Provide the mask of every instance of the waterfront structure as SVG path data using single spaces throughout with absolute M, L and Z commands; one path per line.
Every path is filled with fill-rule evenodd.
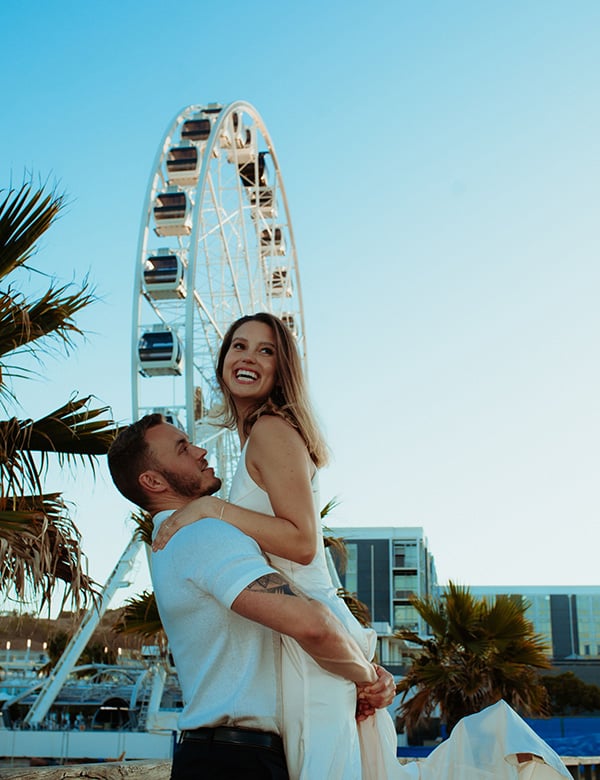
M 336 527 L 330 529 L 330 535 L 343 539 L 347 552 L 347 562 L 345 567 L 337 566 L 340 582 L 345 590 L 356 595 L 369 609 L 374 627 L 377 631 L 379 639 L 378 655 L 382 663 L 395 674 L 402 674 L 407 651 L 405 644 L 394 638 L 394 632 L 402 628 L 410 629 L 425 637 L 428 628 L 410 601 L 412 594 L 421 598 L 437 595 L 438 589 L 434 559 L 422 527 Z

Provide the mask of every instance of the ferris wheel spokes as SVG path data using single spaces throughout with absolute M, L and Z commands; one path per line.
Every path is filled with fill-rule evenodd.
M 226 106 L 191 106 L 179 113 L 165 134 L 150 178 L 140 233 L 135 283 L 132 346 L 132 403 L 134 416 L 159 409 L 187 431 L 192 440 L 209 448 L 227 489 L 230 469 L 238 449 L 235 433 L 218 427 L 221 398 L 214 373 L 217 352 L 225 330 L 237 317 L 259 310 L 271 311 L 284 319 L 296 335 L 301 355 L 305 361 L 304 328 L 297 257 L 283 182 L 274 148 L 262 119 L 251 105 L 240 101 Z

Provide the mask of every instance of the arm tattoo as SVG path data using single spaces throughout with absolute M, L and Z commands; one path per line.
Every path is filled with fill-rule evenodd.
M 291 596 L 297 596 L 299 595 L 292 587 L 288 581 L 278 574 L 269 574 L 259 578 L 248 585 L 246 589 L 251 591 L 275 594 L 281 594 Z

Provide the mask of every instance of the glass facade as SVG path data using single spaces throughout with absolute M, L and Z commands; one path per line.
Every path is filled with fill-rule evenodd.
M 422 528 L 346 528 L 331 528 L 333 535 L 345 538 L 348 555 L 347 571 L 340 576 L 343 586 L 367 605 L 378 630 L 381 660 L 397 668 L 394 673 L 402 674 L 402 647 L 392 634 L 399 629 L 410 629 L 425 638 L 430 631 L 411 604 L 411 597 L 437 596 L 442 589 L 438 586 L 433 556 L 430 552 Z M 549 655 L 560 667 L 585 660 L 590 667 L 595 663 L 600 664 L 600 587 L 553 587 L 531 586 L 487 587 L 470 585 L 472 596 L 492 599 L 501 594 L 528 604 L 526 615 L 533 625 L 534 631 L 547 643 Z
M 528 604 L 526 615 L 533 625 L 535 632 L 545 640 L 549 649 L 549 655 L 556 661 L 596 660 L 600 658 L 600 587 L 539 587 L 497 588 L 472 586 L 471 591 L 473 595 L 493 598 L 497 595 L 506 594 L 524 601 Z
M 421 528 L 379 528 L 367 529 L 333 528 L 331 533 L 344 538 L 348 555 L 347 570 L 339 575 L 345 589 L 352 593 L 356 593 L 359 599 L 368 606 L 374 621 L 389 627 L 390 634 L 402 627 L 424 634 L 428 630 L 410 601 L 413 595 L 421 597 L 434 594 L 437 584 L 433 559 L 427 548 L 427 543 Z
M 416 570 L 418 566 L 418 552 L 416 542 L 412 541 L 393 541 L 393 568 L 412 569 Z
M 420 618 L 415 608 L 409 604 L 402 604 L 394 603 L 394 622 L 393 626 L 394 630 L 405 629 L 418 632 Z
M 393 578 L 393 595 L 394 599 L 404 599 L 409 598 L 411 594 L 419 592 L 417 572 L 413 573 L 394 573 Z
M 351 593 L 358 593 L 358 555 L 357 544 L 350 542 L 346 542 L 347 559 L 345 577 L 345 589 Z

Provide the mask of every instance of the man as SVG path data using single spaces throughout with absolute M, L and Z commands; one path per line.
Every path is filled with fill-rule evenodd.
M 305 597 L 268 564 L 257 544 L 237 529 L 217 519 L 207 519 L 180 530 L 160 553 L 152 556 L 152 578 L 158 606 L 181 683 L 185 704 L 180 720 L 181 738 L 174 757 L 172 779 L 183 780 L 194 778 L 248 778 L 282 780 L 288 777 L 279 733 L 280 711 L 277 682 L 279 639 L 277 632 L 290 635 L 325 669 L 355 682 L 361 690 L 364 713 L 390 703 L 394 693 L 392 675 L 369 664 L 353 640 L 326 607 Z M 182 431 L 154 413 L 122 430 L 111 447 L 107 458 L 114 483 L 124 496 L 154 516 L 155 532 L 174 510 L 185 505 L 191 498 L 214 493 L 222 484 L 206 461 L 206 450 L 192 445 Z

